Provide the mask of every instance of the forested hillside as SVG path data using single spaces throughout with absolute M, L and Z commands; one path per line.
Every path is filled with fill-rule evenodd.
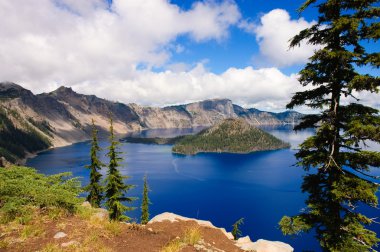
M 36 122 L 31 118 L 27 121 L 20 117 L 17 111 L 0 106 L 0 156 L 5 157 L 9 162 L 14 162 L 25 157 L 27 153 L 31 153 L 45 149 L 51 146 L 51 142 L 38 130 L 50 135 L 51 128 L 47 122 L 43 123 Z
M 201 152 L 220 152 L 243 153 L 265 150 L 272 150 L 284 148 L 290 148 L 289 144 L 284 142 L 270 134 L 263 131 L 249 124 L 242 119 L 227 119 L 222 122 L 208 129 L 203 131 L 196 135 L 186 136 L 181 140 L 176 143 L 173 147 L 173 152 L 181 154 L 195 154 Z

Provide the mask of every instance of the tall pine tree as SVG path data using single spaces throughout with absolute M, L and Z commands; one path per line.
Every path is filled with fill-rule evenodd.
M 375 233 L 369 229 L 377 216 L 365 216 L 358 206 L 365 204 L 371 207 L 377 207 L 378 200 L 375 194 L 378 189 L 377 178 L 371 174 L 369 169 L 380 166 L 380 153 L 363 147 L 369 141 L 380 142 L 380 118 L 377 110 L 361 103 L 355 96 L 363 91 L 377 93 L 380 82 L 379 78 L 368 73 L 363 75 L 364 66 L 380 67 L 380 53 L 375 50 L 369 51 L 367 46 L 375 43 L 380 38 L 380 25 L 378 21 L 380 12 L 379 1 L 371 0 L 307 0 L 301 8 L 301 11 L 310 6 L 315 4 L 319 12 L 318 22 L 309 28 L 302 31 L 291 40 L 291 47 L 298 46 L 304 40 L 311 44 L 323 47 L 316 51 L 300 74 L 299 80 L 302 86 L 309 88 L 305 91 L 295 93 L 287 108 L 303 105 L 322 111 L 317 114 L 305 116 L 295 130 L 316 127 L 316 134 L 302 143 L 296 156 L 299 165 L 307 171 L 313 170 L 304 177 L 302 190 L 308 193 L 307 208 L 297 216 L 290 217 L 284 216 L 280 222 L 280 226 L 284 234 L 294 234 L 314 228 L 321 245 L 325 251 L 370 251 L 379 241 Z M 341 100 L 350 97 L 351 102 Z
M 147 224 L 149 220 L 149 204 L 151 204 L 151 203 L 148 196 L 149 189 L 147 181 L 147 174 L 146 176 L 145 174 L 144 179 L 143 195 L 141 209 L 142 210 L 141 219 L 141 224 Z
M 122 204 L 124 202 L 132 202 L 135 198 L 126 196 L 126 193 L 134 186 L 125 184 L 123 180 L 129 178 L 128 176 L 122 176 L 119 170 L 121 160 L 123 159 L 120 156 L 121 152 L 118 151 L 117 148 L 120 143 L 116 140 L 115 140 L 112 117 L 110 115 L 110 136 L 109 138 L 110 144 L 107 155 L 109 158 L 109 162 L 107 175 L 106 182 L 106 206 L 109 212 L 109 217 L 111 221 L 125 221 L 131 219 L 123 213 L 129 211 L 134 210 L 134 207 L 128 207 Z
M 91 205 L 93 207 L 99 208 L 103 197 L 103 187 L 100 182 L 102 176 L 99 172 L 104 165 L 99 159 L 98 154 L 101 149 L 98 144 L 98 140 L 97 135 L 98 131 L 96 128 L 94 120 L 92 118 L 92 140 L 90 153 L 91 159 L 91 164 L 86 166 L 86 168 L 90 169 L 90 183 L 86 186 L 85 190 L 89 193 L 87 197 L 87 200 Z

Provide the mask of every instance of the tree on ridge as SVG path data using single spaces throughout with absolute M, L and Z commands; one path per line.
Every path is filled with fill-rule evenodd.
M 380 9 L 378 0 L 307 0 L 300 9 L 301 11 L 315 4 L 319 12 L 318 22 L 310 27 L 302 31 L 291 40 L 290 47 L 299 46 L 302 41 L 323 47 L 316 51 L 300 74 L 299 81 L 307 90 L 295 93 L 287 108 L 304 105 L 319 110 L 319 114 L 307 115 L 295 129 L 300 130 L 312 127 L 316 128 L 316 134 L 305 140 L 296 155 L 299 165 L 307 171 L 312 170 L 304 177 L 302 191 L 308 193 L 307 208 L 298 215 L 292 217 L 284 216 L 279 224 L 284 234 L 295 234 L 314 229 L 321 246 L 326 251 L 371 251 L 379 241 L 375 232 L 370 230 L 370 224 L 376 223 L 376 216 L 365 216 L 358 206 L 363 204 L 374 208 L 379 204 L 376 195 L 379 185 L 376 181 L 380 178 L 369 173 L 371 169 L 380 166 L 380 153 L 364 147 L 370 141 L 380 143 L 380 122 L 379 111 L 363 104 L 355 96 L 362 92 L 377 93 L 380 82 L 379 77 L 371 75 L 370 71 L 364 75 L 365 67 L 380 68 L 380 56 L 379 51 L 365 48 L 380 39 L 380 25 L 378 21 Z

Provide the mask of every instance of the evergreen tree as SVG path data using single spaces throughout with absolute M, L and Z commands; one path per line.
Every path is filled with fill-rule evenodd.
M 241 230 L 240 229 L 240 224 L 241 226 L 244 222 L 244 218 L 241 218 L 235 222 L 232 226 L 233 228 L 232 232 L 231 232 L 234 238 L 234 240 L 238 240 L 238 239 L 242 234 Z
M 362 104 L 353 96 L 363 91 L 377 93 L 380 82 L 379 78 L 370 74 L 360 74 L 357 69 L 367 66 L 380 67 L 380 55 L 378 51 L 370 51 L 364 46 L 377 41 L 380 36 L 380 25 L 377 21 L 380 12 L 379 1 L 373 0 L 307 0 L 300 9 L 301 11 L 313 4 L 317 6 L 319 13 L 318 22 L 309 28 L 302 31 L 291 40 L 291 47 L 298 46 L 305 40 L 310 44 L 319 45 L 323 48 L 316 51 L 300 74 L 299 82 L 309 90 L 296 93 L 287 107 L 292 109 L 294 106 L 305 105 L 321 111 L 317 114 L 305 116 L 302 121 L 295 129 L 299 130 L 311 127 L 316 128 L 316 133 L 302 143 L 296 157 L 299 165 L 307 171 L 314 169 L 304 177 L 302 191 L 308 193 L 307 208 L 297 216 L 281 218 L 280 226 L 284 234 L 294 234 L 314 228 L 321 245 L 325 251 L 369 251 L 379 242 L 375 232 L 369 230 L 370 224 L 375 221 L 374 216 L 365 216 L 357 206 L 364 204 L 373 207 L 377 206 L 378 200 L 375 194 L 378 190 L 377 177 L 371 175 L 370 168 L 380 167 L 380 153 L 363 148 L 368 141 L 380 142 L 380 119 L 378 110 Z M 353 102 L 342 102 L 342 97 L 349 97 Z
M 99 159 L 98 152 L 101 150 L 98 144 L 98 140 L 97 135 L 98 131 L 96 128 L 94 120 L 92 120 L 92 140 L 90 153 L 91 159 L 91 164 L 86 166 L 86 168 L 90 169 L 90 183 L 85 189 L 88 193 L 87 200 L 91 205 L 93 207 L 99 208 L 103 197 L 103 188 L 101 184 L 100 185 L 100 180 L 102 176 L 99 172 L 104 165 Z
M 129 178 L 128 176 L 122 176 L 119 171 L 120 163 L 123 160 L 120 156 L 121 152 L 118 152 L 117 148 L 120 143 L 115 140 L 113 125 L 113 121 L 110 116 L 110 136 L 109 138 L 110 144 L 107 155 L 109 158 L 109 162 L 107 175 L 106 182 L 106 206 L 109 212 L 109 216 L 110 220 L 119 221 L 124 221 L 130 218 L 123 214 L 127 211 L 135 210 L 134 208 L 123 205 L 123 202 L 132 202 L 135 198 L 125 196 L 129 189 L 133 188 L 133 185 L 124 184 L 123 180 Z
M 151 204 L 151 203 L 148 197 L 149 188 L 147 182 L 147 175 L 145 175 L 144 178 L 144 182 L 143 195 L 141 208 L 142 212 L 141 219 L 141 224 L 147 224 L 149 220 L 149 204 Z

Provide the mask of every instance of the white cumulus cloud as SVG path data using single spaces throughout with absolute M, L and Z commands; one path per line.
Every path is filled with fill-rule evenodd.
M 187 11 L 167 0 L 113 0 L 111 4 L 104 0 L 13 0 L 0 2 L 0 14 L 3 18 L 0 31 L 0 71 L 1 81 L 12 81 L 20 84 L 36 93 L 50 91 L 61 85 L 70 86 L 76 91 L 87 94 L 94 94 L 100 97 L 127 103 L 133 102 L 145 105 L 162 105 L 182 103 L 212 98 L 228 98 L 241 105 L 252 106 L 265 110 L 283 110 L 290 97 L 299 87 L 295 76 L 284 74 L 276 68 L 255 69 L 251 67 L 239 69 L 232 67 L 219 74 L 211 73 L 205 66 L 208 59 L 195 65 L 188 62 L 170 62 L 171 55 L 175 53 L 185 53 L 187 48 L 175 41 L 180 36 L 186 36 L 195 43 L 202 43 L 209 40 L 223 41 L 228 38 L 230 27 L 239 25 L 243 29 L 253 28 L 248 24 L 242 26 L 240 12 L 235 2 L 230 0 L 207 0 L 195 2 Z M 264 31 L 276 10 L 263 16 L 262 25 L 254 29 L 262 37 L 261 46 L 268 36 Z M 305 21 L 292 21 L 288 16 L 285 20 L 292 24 L 309 24 Z M 169 70 L 156 72 L 151 69 L 161 69 L 164 67 Z
M 89 83 L 83 83 L 74 87 L 75 90 L 82 93 L 95 94 L 103 98 L 105 93 L 117 100 L 127 102 L 133 102 L 148 105 L 178 104 L 195 101 L 213 98 L 229 98 L 235 103 L 248 107 L 256 107 L 264 110 L 283 111 L 291 96 L 295 91 L 299 89 L 299 85 L 295 75 L 288 76 L 284 74 L 276 68 L 269 68 L 255 69 L 248 67 L 241 69 L 231 68 L 220 74 L 215 74 L 207 71 L 202 63 L 200 63 L 189 71 L 178 72 L 166 71 L 157 73 L 149 71 L 136 71 L 134 77 L 126 80 L 112 79 L 102 81 L 107 84 Z
M 299 48 L 297 47 L 289 49 L 289 40 L 299 33 L 300 31 L 309 27 L 315 23 L 314 21 L 310 22 L 307 21 L 302 18 L 298 19 L 292 19 L 287 11 L 282 9 L 275 9 L 263 15 L 260 20 L 260 24 L 254 24 L 244 21 L 240 22 L 240 27 L 251 33 L 255 34 L 257 40 L 259 45 L 261 55 L 272 65 L 280 67 L 288 66 L 305 63 L 309 57 L 313 55 L 314 50 L 318 49 L 319 47 L 302 42 Z
M 133 0 L 113 0 L 111 6 L 104 0 L 14 0 L 10 1 L 0 1 L 0 14 L 3 18 L 0 31 L 0 75 L 3 80 L 19 81 L 27 84 L 30 88 L 44 90 L 35 84 L 58 82 L 72 84 L 116 76 L 121 79 L 129 78 L 137 65 L 142 64 L 149 66 L 161 66 L 169 59 L 171 53 L 184 51 L 180 45 L 170 46 L 178 36 L 185 35 L 197 42 L 211 40 L 222 40 L 227 37 L 229 27 L 237 23 L 241 15 L 236 4 L 231 1 L 209 1 L 195 2 L 189 10 L 183 10 L 166 0 L 153 0 L 149 1 Z

